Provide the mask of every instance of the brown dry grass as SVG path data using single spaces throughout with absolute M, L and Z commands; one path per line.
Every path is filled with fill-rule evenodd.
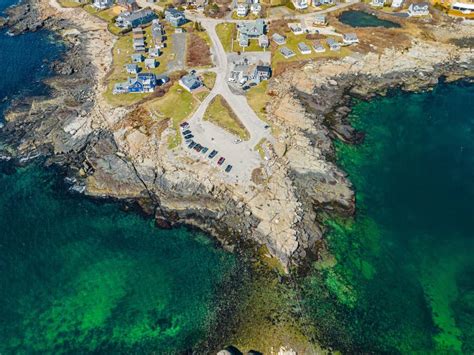
M 187 48 L 186 61 L 187 65 L 191 67 L 207 66 L 212 64 L 211 57 L 210 49 L 206 41 L 198 35 L 194 33 L 189 33 L 188 38 Z

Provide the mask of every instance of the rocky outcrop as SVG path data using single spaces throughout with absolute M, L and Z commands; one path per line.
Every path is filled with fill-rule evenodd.
M 37 28 L 36 24 L 41 23 L 61 33 L 69 48 L 63 60 L 53 66 L 58 75 L 47 82 L 52 88 L 51 96 L 14 102 L 7 115 L 7 124 L 0 132 L 0 139 L 6 144 L 0 156 L 15 156 L 20 162 L 42 154 L 48 157 L 47 163 L 61 165 L 66 169 L 72 190 L 98 197 L 111 197 L 138 202 L 144 211 L 156 217 L 157 224 L 166 228 L 179 224 L 193 225 L 215 235 L 228 249 L 244 240 L 265 244 L 270 252 L 286 266 L 304 259 L 322 237 L 324 231 L 319 221 L 320 211 L 349 215 L 353 213 L 355 204 L 352 186 L 346 175 L 334 163 L 333 138 L 355 143 L 363 139 L 363 134 L 354 130 L 346 120 L 352 97 L 368 98 L 396 87 L 412 90 L 434 85 L 441 75 L 453 75 L 460 77 L 472 75 L 474 53 L 468 48 L 460 48 L 446 40 L 442 42 L 413 40 L 411 47 L 401 50 L 386 48 L 382 54 L 368 53 L 355 53 L 343 59 L 312 62 L 297 70 L 290 70 L 270 81 L 272 99 L 265 111 L 278 132 L 273 143 L 265 142 L 262 147 L 268 159 L 252 172 L 252 181 L 237 184 L 225 180 L 208 164 L 192 159 L 179 149 L 168 150 L 167 136 L 174 133 L 165 123 L 153 120 L 146 111 L 109 107 L 100 94 L 105 90 L 107 71 L 111 64 L 111 48 L 115 39 L 107 30 L 105 24 L 77 9 L 54 12 L 46 0 L 41 0 L 33 7 L 24 7 L 17 11 L 26 19 L 17 22 L 18 29 Z

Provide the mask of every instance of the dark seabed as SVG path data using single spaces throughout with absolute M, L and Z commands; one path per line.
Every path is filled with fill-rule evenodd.
M 234 278 L 237 262 L 232 255 L 219 249 L 204 235 L 182 228 L 169 231 L 158 230 L 151 219 L 145 219 L 136 214 L 123 212 L 114 203 L 95 203 L 90 200 L 67 193 L 56 172 L 34 165 L 16 170 L 3 161 L 0 165 L 0 302 L 0 353 L 74 353 L 97 352 L 117 353 L 144 352 L 178 352 L 194 347 L 212 336 L 216 318 L 216 303 L 219 299 L 221 282 Z M 47 64 L 61 55 L 62 48 L 46 30 L 11 38 L 3 30 L 0 34 L 0 115 L 13 97 L 34 94 L 44 94 L 46 89 L 39 81 L 51 72 Z M 0 0 L 0 11 L 13 3 Z
M 338 18 L 340 22 L 353 27 L 376 27 L 393 28 L 397 28 L 401 27 L 399 24 L 391 21 L 381 19 L 374 15 L 368 13 L 364 11 L 352 10 L 344 11 Z
M 474 84 L 440 84 L 431 92 L 416 94 L 397 93 L 393 96 L 357 103 L 351 116 L 354 126 L 367 133 L 364 144 L 357 146 L 337 144 L 338 159 L 343 169 L 349 173 L 357 191 L 357 215 L 354 221 L 327 220 L 330 231 L 328 238 L 335 260 L 330 259 L 316 265 L 312 276 L 305 280 L 305 302 L 312 321 L 319 326 L 317 337 L 346 351 L 407 352 L 420 351 L 442 353 L 474 353 L 474 214 L 472 208 L 474 195 Z

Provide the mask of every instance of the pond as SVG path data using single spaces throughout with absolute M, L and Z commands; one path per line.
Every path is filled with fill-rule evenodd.
M 342 13 L 339 17 L 339 21 L 347 25 L 354 27 L 376 27 L 393 28 L 397 28 L 402 27 L 397 23 L 386 20 L 381 19 L 374 15 L 368 13 L 364 11 L 353 11 L 346 11 Z

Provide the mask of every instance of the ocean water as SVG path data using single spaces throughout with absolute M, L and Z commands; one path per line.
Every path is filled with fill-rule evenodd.
M 155 228 L 153 220 L 134 213 L 122 211 L 119 204 L 93 201 L 67 192 L 57 171 L 43 168 L 38 164 L 16 169 L 4 161 L 0 166 L 0 354 L 33 353 L 172 353 L 194 348 L 213 337 L 217 316 L 216 304 L 225 292 L 221 288 L 224 281 L 236 279 L 235 274 L 238 263 L 234 256 L 216 247 L 210 239 L 201 233 L 183 228 L 166 231 Z M 12 38 L 4 30 L 0 34 L 0 114 L 13 97 L 34 94 L 44 94 L 47 90 L 40 80 L 50 73 L 47 63 L 60 57 L 63 49 L 46 30 Z M 0 10 L 14 2 L 0 0 Z
M 313 273 L 304 280 L 304 296 L 306 311 L 312 321 L 319 326 L 314 336 L 325 343 L 346 351 L 460 353 L 474 353 L 474 213 L 471 206 L 474 196 L 474 84 L 440 84 L 431 92 L 414 94 L 396 93 L 390 96 L 356 104 L 351 117 L 354 126 L 367 133 L 365 142 L 359 146 L 337 144 L 337 156 L 342 168 L 348 172 L 356 188 L 357 214 L 354 220 L 326 220 L 330 231 L 327 239 L 334 257 L 314 265 Z
M 353 27 L 378 27 L 393 28 L 397 28 L 401 27 L 399 24 L 391 21 L 381 19 L 374 15 L 368 13 L 364 11 L 356 10 L 348 10 L 350 11 L 345 11 L 338 17 L 339 21 L 345 24 L 349 25 Z
M 116 203 L 99 203 L 67 193 L 53 172 L 32 165 L 9 174 L 0 173 L 0 271 L 0 353 L 20 353 L 105 352 L 109 353 L 148 352 L 177 352 L 192 348 L 210 336 L 216 320 L 214 307 L 220 284 L 232 276 L 236 263 L 232 255 L 218 248 L 204 235 L 181 228 L 168 231 L 158 230 L 151 219 L 122 211 Z
M 47 89 L 40 80 L 51 72 L 48 63 L 58 59 L 64 47 L 55 40 L 51 33 L 45 31 L 41 31 L 34 33 L 28 33 L 21 36 L 12 37 L 8 35 L 7 28 L 0 31 L 0 63 L 1 67 L 0 74 L 0 124 L 3 120 L 3 111 L 7 108 L 10 101 L 17 96 L 26 95 L 35 95 L 44 94 Z M 9 0 L 0 0 L 0 16 L 7 7 L 17 3 L 17 1 Z

